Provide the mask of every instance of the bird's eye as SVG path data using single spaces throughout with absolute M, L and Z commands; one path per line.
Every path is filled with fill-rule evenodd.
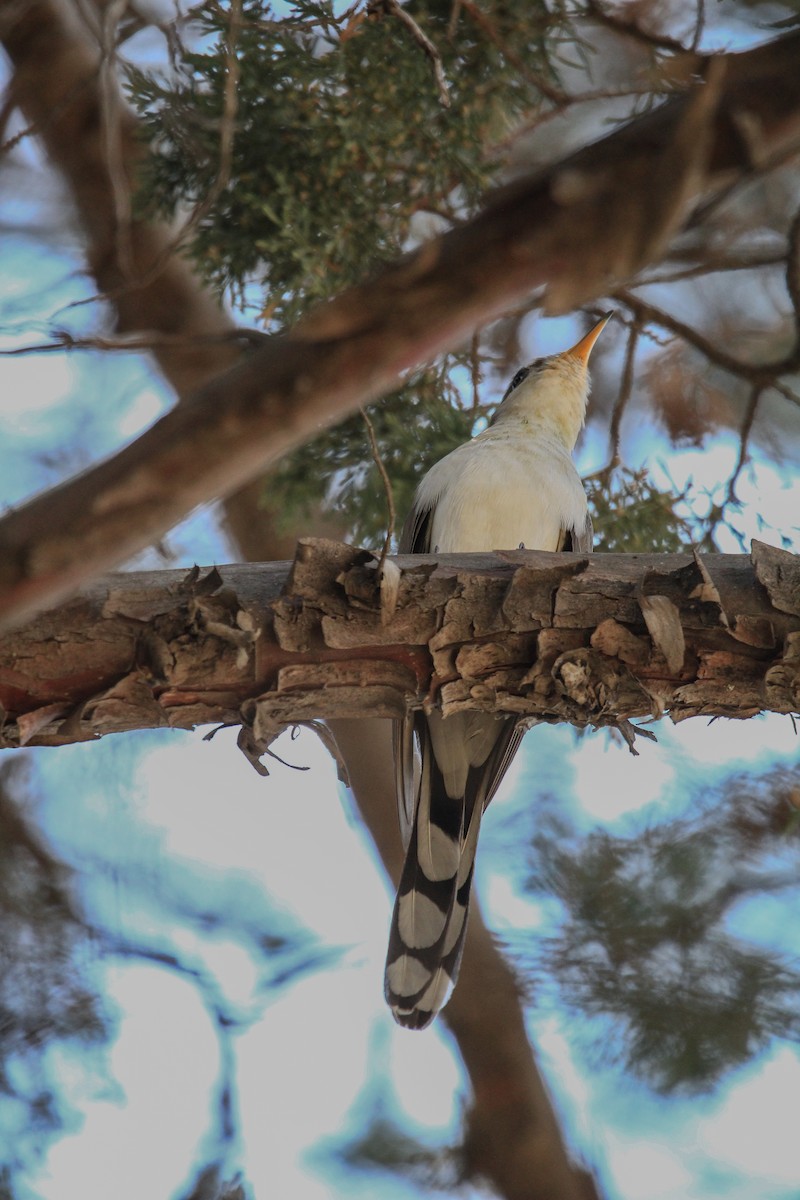
M 526 366 L 519 369 L 513 377 L 505 393 L 504 399 L 514 391 L 524 380 L 528 375 L 531 369 L 532 368 Z

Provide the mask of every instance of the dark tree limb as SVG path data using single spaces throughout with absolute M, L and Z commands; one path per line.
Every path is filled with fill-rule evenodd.
M 184 259 L 173 253 L 174 237 L 166 227 L 130 217 L 132 191 L 146 148 L 137 136 L 136 122 L 108 77 L 108 49 L 90 43 L 78 6 L 62 0 L 10 0 L 0 11 L 0 39 L 14 69 L 9 100 L 20 108 L 54 164 L 66 178 L 84 236 L 88 267 L 99 291 L 111 298 L 118 333 L 155 331 L 172 337 L 154 348 L 154 357 L 178 393 L 186 393 L 235 361 L 241 351 L 235 344 L 221 344 L 213 338 L 234 328 L 213 294 L 203 285 Z M 203 334 L 211 336 L 209 346 L 198 340 Z

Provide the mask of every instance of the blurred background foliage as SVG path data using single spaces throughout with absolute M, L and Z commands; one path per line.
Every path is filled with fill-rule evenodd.
M 580 837 L 564 818 L 556 796 L 538 803 L 528 889 L 557 897 L 564 909 L 559 932 L 542 943 L 534 974 L 541 980 L 556 981 L 561 998 L 583 1016 L 600 1017 L 597 1048 L 604 1057 L 615 1054 L 625 1069 L 660 1092 L 711 1090 L 723 1074 L 748 1061 L 775 1037 L 797 1040 L 800 1035 L 800 971 L 792 956 L 776 954 L 774 945 L 748 946 L 737 926 L 737 913 L 751 898 L 772 894 L 793 898 L 800 890 L 800 780 L 795 772 L 778 767 L 758 777 L 733 773 L 712 790 L 688 797 L 687 814 L 620 838 L 601 830 Z
M 8 1177 L 48 1135 L 60 1128 L 65 1119 L 57 1072 L 44 1052 L 52 1042 L 79 1044 L 87 1054 L 91 1046 L 100 1047 L 109 1031 L 107 1016 L 93 988 L 86 966 L 93 945 L 72 893 L 72 874 L 49 848 L 25 810 L 27 773 L 21 760 L 0 764 L 0 1097 L 0 1147 L 8 1147 L 0 1162 Z

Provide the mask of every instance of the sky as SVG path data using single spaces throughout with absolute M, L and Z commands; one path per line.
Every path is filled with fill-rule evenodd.
M 87 745 L 24 752 L 33 767 L 30 803 L 51 847 L 76 870 L 79 901 L 88 918 L 109 930 L 119 946 L 135 941 L 150 957 L 89 950 L 84 970 L 102 997 L 112 1032 L 107 1046 L 88 1055 L 83 1048 L 56 1043 L 47 1050 L 46 1071 L 62 1098 L 65 1127 L 16 1179 L 21 1200 L 182 1195 L 196 1164 L 221 1150 L 231 1173 L 240 1170 L 256 1196 L 316 1200 L 373 1195 L 402 1200 L 421 1194 L 403 1179 L 355 1172 L 336 1159 L 336 1145 L 361 1131 L 366 1113 L 384 1111 L 427 1145 L 457 1139 L 465 1094 L 465 1077 L 443 1025 L 418 1036 L 394 1027 L 380 995 L 391 898 L 380 866 L 326 751 L 309 732 L 276 748 L 287 760 L 309 768 L 301 773 L 275 763 L 265 781 L 244 760 L 229 729 L 206 743 L 201 732 L 150 731 Z M 662 1099 L 589 1055 L 568 1010 L 550 1004 L 528 1018 L 555 1103 L 571 1142 L 598 1171 L 610 1200 L 795 1200 L 800 1178 L 800 1147 L 795 1130 L 800 1061 L 796 1047 L 777 1042 L 706 1097 Z M 509 838 L 535 791 L 557 791 L 577 828 L 624 834 L 682 813 L 697 786 L 715 787 L 721 772 L 796 763 L 797 736 L 788 718 L 768 717 L 747 722 L 660 722 L 657 744 L 643 744 L 636 759 L 602 732 L 579 740 L 566 728 L 534 729 L 484 822 L 477 883 L 491 925 L 502 937 L 525 939 L 550 928 L 553 906 L 520 888 L 521 864 L 509 861 Z M 0 503 L 8 507 L 122 445 L 148 426 L 171 401 L 146 361 L 134 355 L 109 362 L 98 354 L 51 353 L 0 358 Z M 90 292 L 77 247 L 70 237 L 44 236 L 60 206 L 58 187 L 23 142 L 20 162 L 34 170 L 23 204 L 10 186 L 1 207 L 0 349 L 43 341 L 54 309 L 76 331 L 91 327 L 97 309 L 66 307 Z M 749 537 L 795 536 L 799 498 L 797 479 L 761 460 L 742 479 L 743 525 Z M 175 566 L 228 561 L 231 556 L 211 509 L 195 513 L 166 539 Z M 727 477 L 737 455 L 735 440 L 722 435 L 712 447 L 668 455 L 671 478 L 714 483 Z M 789 909 L 765 903 L 742 916 L 742 936 L 763 943 L 789 922 Z M 569 345 L 577 327 L 562 319 L 537 323 L 535 353 Z M 229 1086 L 239 1135 L 223 1147 L 217 1123 L 221 1087 Z M 654 452 L 646 429 L 629 430 L 629 452 L 643 462 Z M 589 471 L 602 462 L 604 447 L 590 436 L 581 447 L 580 466 Z M 269 934 L 276 951 L 265 957 L 258 940 Z M 30 234 L 8 233 L 24 216 Z M 180 971 L 164 965 L 158 956 L 180 960 Z M 0 1129 L 13 1129 L 13 1114 L 5 1114 Z

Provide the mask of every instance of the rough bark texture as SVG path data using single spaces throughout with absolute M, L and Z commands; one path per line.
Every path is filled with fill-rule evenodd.
M 562 312 L 628 278 L 659 254 L 684 221 L 692 198 L 751 171 L 754 153 L 784 155 L 800 141 L 800 34 L 794 33 L 760 48 L 712 62 L 706 79 L 661 107 L 551 167 L 498 193 L 477 218 L 437 239 L 367 283 L 316 309 L 291 335 L 273 338 L 193 396 L 114 458 L 0 520 L 0 620 L 7 626 L 58 600 L 153 542 L 196 505 L 230 493 L 315 432 L 394 387 L 405 371 L 464 341 L 477 325 L 498 316 L 540 285 L 547 285 L 546 307 Z M 22 78 L 33 57 L 49 50 L 36 42 L 47 4 L 4 12 L 0 32 Z M 757 128 L 757 148 L 744 134 Z M 56 112 L 71 103 L 62 93 Z M 93 220 L 91 199 L 84 219 Z
M 5 710 L 4 744 L 57 744 L 145 726 L 229 722 L 243 725 L 241 746 L 256 760 L 281 728 L 296 721 L 397 716 L 409 705 L 438 703 L 446 715 L 467 708 L 518 715 L 531 722 L 566 722 L 581 726 L 617 725 L 632 738 L 631 718 L 708 716 L 749 717 L 761 711 L 792 712 L 800 708 L 800 566 L 794 556 L 756 542 L 752 562 L 746 556 L 552 555 L 527 551 L 493 555 L 409 556 L 387 561 L 383 588 L 378 588 L 374 555 L 339 543 L 308 539 L 300 543 L 295 562 L 216 569 L 112 576 L 71 602 L 0 641 L 0 700 Z

